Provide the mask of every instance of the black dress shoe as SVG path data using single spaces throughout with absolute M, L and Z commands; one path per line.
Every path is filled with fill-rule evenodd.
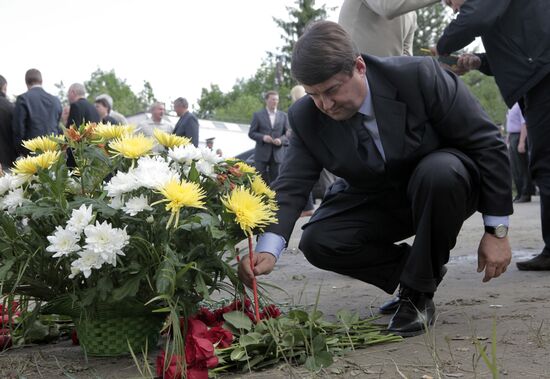
M 550 270 L 550 255 L 543 252 L 531 259 L 526 261 L 516 263 L 518 269 L 526 271 L 539 271 Z
M 395 314 L 390 321 L 387 330 L 390 333 L 405 337 L 409 337 L 419 335 L 425 333 L 427 327 L 432 326 L 435 316 L 435 306 L 433 300 L 433 294 L 429 294 L 420 292 L 404 287 L 400 294 L 400 300 L 398 308 Z
M 400 297 L 399 292 L 396 296 L 388 300 L 379 307 L 379 313 L 382 314 L 392 314 L 396 312 L 399 306 L 400 301 Z M 437 279 L 437 285 L 439 285 L 447 272 L 447 269 L 445 265 L 441 267 L 440 271 L 440 275 Z
M 529 195 L 523 195 L 513 201 L 515 203 L 524 203 L 531 202 L 531 196 Z

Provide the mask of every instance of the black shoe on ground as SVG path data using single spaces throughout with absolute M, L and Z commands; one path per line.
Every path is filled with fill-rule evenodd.
M 397 310 L 399 306 L 400 300 L 400 296 L 399 294 L 384 303 L 379 307 L 379 313 L 382 314 L 394 314 Z M 441 267 L 440 271 L 440 275 L 438 279 L 437 280 L 437 285 L 439 285 L 447 272 L 447 269 L 445 265 Z
M 523 195 L 513 201 L 515 203 L 524 203 L 531 202 L 531 196 L 529 195 Z
M 550 255 L 543 252 L 533 258 L 529 260 L 516 263 L 517 269 L 525 271 L 541 271 L 550 270 Z
M 404 337 L 416 336 L 425 333 L 427 327 L 431 326 L 435 318 L 435 306 L 433 300 L 433 294 L 429 294 L 420 292 L 404 287 L 400 292 L 400 300 L 398 308 L 396 312 L 390 321 L 387 328 L 387 332 Z

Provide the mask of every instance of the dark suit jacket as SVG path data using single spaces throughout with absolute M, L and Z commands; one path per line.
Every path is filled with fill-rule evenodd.
M 275 162 L 280 163 L 282 162 L 285 154 L 284 144 L 285 146 L 287 139 L 286 133 L 290 128 L 287 113 L 280 111 L 276 112 L 275 122 L 272 128 L 267 109 L 263 109 L 254 113 L 248 134 L 250 138 L 256 141 L 255 152 L 255 161 L 269 162 L 272 156 Z M 276 146 L 272 144 L 263 142 L 263 135 L 271 135 L 272 139 L 280 138 L 283 143 L 281 146 Z
M 199 126 L 198 119 L 191 112 L 187 111 L 184 115 L 180 117 L 174 129 L 173 133 L 179 136 L 189 137 L 194 146 L 198 148 L 199 138 Z
M 280 174 L 274 185 L 279 205 L 278 224 L 270 226 L 267 231 L 279 234 L 288 241 L 295 222 L 304 206 L 308 195 L 323 167 L 343 179 L 334 184 L 310 223 L 363 204 L 385 210 L 410 206 L 406 194 L 408 180 L 419 161 L 428 154 L 437 150 L 445 149 L 460 158 L 479 185 L 478 209 L 481 213 L 497 216 L 512 214 L 511 185 L 507 148 L 498 130 L 462 82 L 454 74 L 442 70 L 433 58 L 409 57 L 378 58 L 371 56 L 364 56 L 372 101 L 386 160 L 383 173 L 373 171 L 362 162 L 357 149 L 357 140 L 352 124 L 361 121 L 359 116 L 339 123 L 318 110 L 310 97 L 302 97 L 289 109 L 289 118 L 293 133 Z
M 89 122 L 100 122 L 100 117 L 94 105 L 89 103 L 86 99 L 82 98 L 75 102 L 70 105 L 70 109 L 66 127 L 70 126 L 74 124 L 78 127 L 82 124 Z
M 41 87 L 33 87 L 23 94 L 18 96 L 16 102 L 13 117 L 12 125 L 14 144 L 16 150 L 18 154 L 26 154 L 25 150 L 21 145 L 22 141 L 40 136 L 60 133 L 59 123 L 62 111 L 61 103 L 58 98 L 48 93 Z
M 13 104 L 9 102 L 7 98 L 0 91 L 0 164 L 2 164 L 3 168 L 10 167 L 16 158 L 16 154 L 14 146 L 12 128 Z

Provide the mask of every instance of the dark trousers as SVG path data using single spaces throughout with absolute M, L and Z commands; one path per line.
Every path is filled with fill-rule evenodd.
M 528 136 L 530 144 L 530 166 L 533 179 L 537 184 L 540 194 L 542 235 L 545 245 L 544 252 L 550 255 L 550 75 L 548 75 L 524 96 L 523 112 L 527 125 Z
M 512 175 L 518 198 L 522 196 L 529 196 L 534 194 L 535 190 L 529 169 L 529 161 L 527 153 L 520 153 L 517 148 L 518 146 L 520 133 L 508 133 L 509 148 L 509 152 Z
M 315 266 L 355 278 L 374 285 L 390 293 L 394 292 L 399 283 L 422 292 L 434 292 L 441 266 L 448 262 L 450 250 L 455 246 L 457 236 L 463 223 L 476 209 L 479 187 L 460 159 L 448 152 L 435 152 L 425 157 L 418 165 L 409 180 L 405 195 L 410 206 L 399 209 L 381 209 L 366 203 L 341 213 L 306 225 L 299 246 L 307 259 Z M 415 239 L 412 247 L 398 242 L 413 235 Z
M 263 179 L 268 185 L 273 183 L 278 176 L 279 172 L 279 168 L 280 164 L 276 162 L 273 158 L 266 162 L 264 161 L 256 161 L 255 166 L 258 171 Z

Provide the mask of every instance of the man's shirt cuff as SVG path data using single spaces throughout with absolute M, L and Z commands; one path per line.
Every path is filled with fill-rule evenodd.
M 285 247 L 286 243 L 285 239 L 281 236 L 277 234 L 269 232 L 266 232 L 259 236 L 258 241 L 256 245 L 255 252 L 266 252 L 271 254 L 275 256 L 278 261 Z
M 483 215 L 484 226 L 488 226 L 495 227 L 502 224 L 502 225 L 509 226 L 509 216 L 499 216 Z

